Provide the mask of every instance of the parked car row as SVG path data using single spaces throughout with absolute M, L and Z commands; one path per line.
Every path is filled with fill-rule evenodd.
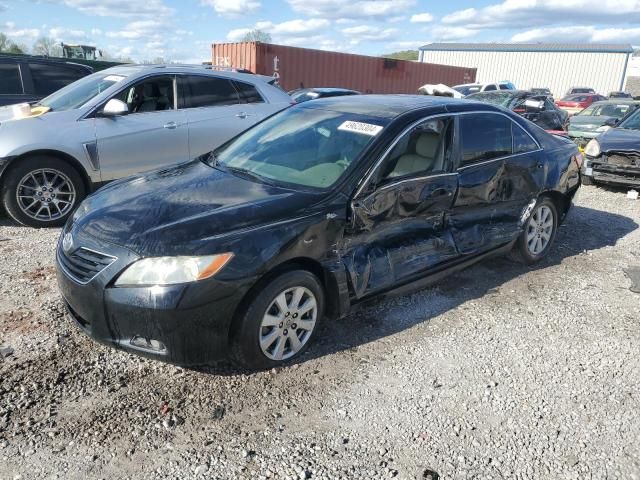
M 36 227 L 62 225 L 87 194 L 107 182 L 140 172 L 185 161 L 210 151 L 264 118 L 290 105 L 292 100 L 285 92 L 272 85 L 273 78 L 232 72 L 214 71 L 201 67 L 126 65 L 112 68 L 90 75 L 60 90 L 31 107 L 26 115 L 15 116 L 15 108 L 0 109 L 0 191 L 3 204 L 10 216 L 20 223 Z

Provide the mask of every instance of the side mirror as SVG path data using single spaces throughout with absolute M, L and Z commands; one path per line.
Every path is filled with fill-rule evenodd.
M 618 119 L 614 117 L 610 117 L 612 118 L 608 118 L 604 123 L 605 126 L 614 127 L 617 125 L 618 121 Z
M 530 99 L 526 99 L 524 103 L 525 108 L 531 110 L 535 110 L 539 111 L 543 110 L 544 106 L 544 101 Z
M 110 99 L 106 104 L 101 112 L 102 116 L 109 117 L 114 117 L 126 115 L 130 112 L 127 104 L 121 100 L 115 99 Z

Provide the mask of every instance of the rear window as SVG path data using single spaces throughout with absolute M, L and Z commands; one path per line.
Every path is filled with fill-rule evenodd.
M 6 63 L 0 65 L 0 95 L 5 94 L 20 94 L 24 93 L 23 91 L 21 77 L 18 64 Z
M 562 99 L 563 101 L 578 102 L 583 102 L 588 100 L 590 96 L 584 95 L 569 95 Z
M 253 85 L 246 83 L 242 82 L 234 81 L 234 84 L 239 93 L 241 103 L 263 103 L 264 100 L 257 90 Z
M 460 116 L 460 129 L 462 141 L 462 151 L 461 166 L 468 165 L 474 163 L 493 159 L 512 154 L 512 141 L 511 126 L 512 122 L 507 118 L 501 115 L 488 113 L 486 114 L 469 114 Z
M 85 74 L 78 69 L 69 67 L 62 65 L 34 63 L 30 63 L 29 67 L 33 81 L 34 89 L 36 95 L 46 96 L 68 85 L 85 76 Z
M 238 93 L 230 81 L 226 79 L 206 76 L 190 76 L 189 81 L 190 93 L 187 97 L 187 106 L 193 108 L 232 105 L 240 103 Z

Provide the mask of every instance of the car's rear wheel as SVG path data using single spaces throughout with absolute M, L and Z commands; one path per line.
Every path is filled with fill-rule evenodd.
M 17 222 L 27 226 L 36 227 L 62 226 L 85 196 L 85 188 L 81 177 L 74 167 L 62 160 L 54 157 L 38 156 L 34 157 L 16 161 L 15 167 L 8 171 L 4 180 L 2 190 L 2 199 L 8 214 Z
M 527 264 L 532 264 L 538 262 L 548 255 L 556 235 L 559 222 L 557 209 L 553 201 L 547 197 L 541 197 L 536 204 L 527 221 L 524 226 L 523 231 L 514 247 L 514 257 L 522 261 Z
M 251 369 L 262 369 L 275 367 L 300 356 L 308 346 L 324 313 L 324 291 L 317 278 L 308 271 L 294 270 L 283 274 L 272 280 L 262 288 L 237 320 L 231 339 L 232 358 L 243 367 Z

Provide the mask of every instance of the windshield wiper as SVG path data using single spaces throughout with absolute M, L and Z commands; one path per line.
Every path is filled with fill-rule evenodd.
M 247 178 L 258 181 L 258 182 L 273 185 L 276 183 L 250 170 L 243 168 L 237 167 L 233 167 L 225 164 L 221 164 L 217 163 L 217 166 L 221 166 L 224 168 L 229 170 L 238 175 L 242 177 Z

